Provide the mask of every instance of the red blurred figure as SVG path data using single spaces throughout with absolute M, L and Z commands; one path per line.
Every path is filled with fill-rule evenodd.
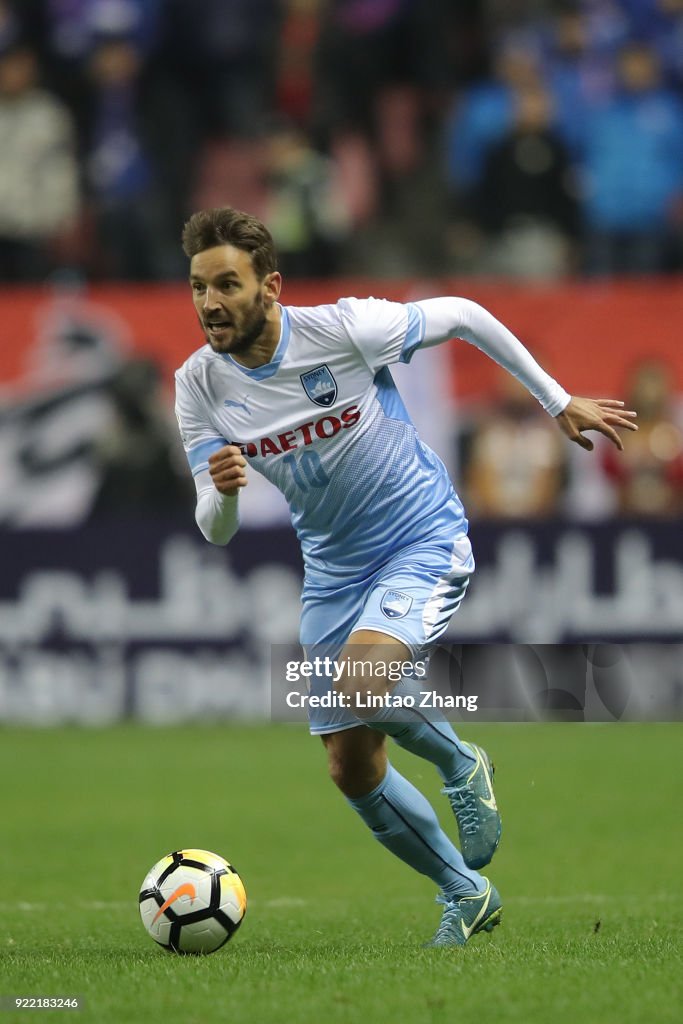
M 605 450 L 603 464 L 605 471 L 617 489 L 619 510 L 622 515 L 675 517 L 683 513 L 683 429 L 676 423 L 672 408 L 671 381 L 667 366 L 663 361 L 652 359 L 640 363 L 634 371 L 629 394 L 629 407 L 638 411 L 639 431 L 624 436 L 624 451 L 616 459 L 610 450 Z

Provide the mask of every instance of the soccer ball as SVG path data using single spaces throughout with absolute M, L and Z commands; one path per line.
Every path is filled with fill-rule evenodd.
M 225 944 L 237 931 L 245 914 L 247 901 L 244 886 L 234 867 L 221 856 L 200 849 L 187 849 L 169 854 L 152 867 L 142 883 L 139 898 L 140 913 L 144 927 L 152 938 L 167 950 L 183 954 L 207 954 L 215 951 Z

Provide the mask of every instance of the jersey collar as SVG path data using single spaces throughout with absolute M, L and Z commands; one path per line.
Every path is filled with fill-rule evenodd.
M 290 324 L 286 307 L 279 305 L 281 314 L 281 332 L 279 342 L 271 360 L 267 363 L 254 368 L 245 367 L 234 359 L 229 353 L 221 354 L 221 358 L 228 362 L 245 375 L 254 380 L 264 380 L 276 374 L 285 355 L 288 347 L 290 336 Z

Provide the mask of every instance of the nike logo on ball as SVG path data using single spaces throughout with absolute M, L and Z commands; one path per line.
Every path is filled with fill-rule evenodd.
M 159 909 L 152 922 L 153 925 L 163 913 L 167 909 L 178 899 L 183 896 L 189 896 L 192 903 L 197 895 L 195 887 L 192 883 L 184 883 L 177 888 Z

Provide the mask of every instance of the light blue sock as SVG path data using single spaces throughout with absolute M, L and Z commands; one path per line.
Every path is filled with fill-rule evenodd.
M 367 726 L 391 736 L 397 744 L 414 754 L 432 762 L 436 767 L 445 783 L 451 785 L 465 778 L 475 765 L 476 759 L 467 747 L 462 744 L 450 724 L 433 710 L 423 710 L 419 708 L 419 687 L 416 682 L 403 679 L 393 692 L 402 696 L 410 694 L 416 697 L 416 706 L 412 708 L 377 708 L 369 710 L 368 717 L 362 719 Z
M 380 785 L 363 797 L 346 798 L 369 827 L 378 841 L 394 854 L 414 869 L 432 879 L 451 900 L 484 889 L 484 881 L 478 873 L 467 868 L 460 853 L 441 828 L 435 813 L 428 801 L 413 785 L 388 764 L 387 773 Z

